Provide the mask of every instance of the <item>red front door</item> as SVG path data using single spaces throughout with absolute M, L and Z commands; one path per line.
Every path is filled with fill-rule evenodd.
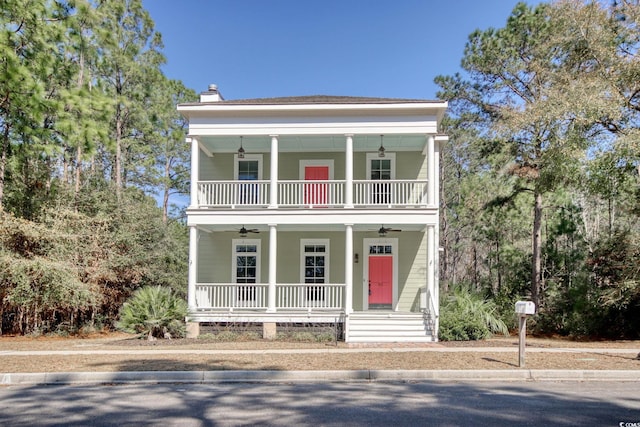
M 309 205 L 327 205 L 328 201 L 328 184 L 305 184 L 304 199 L 304 204 Z M 329 166 L 305 166 L 305 180 L 316 180 L 327 181 L 329 178 Z
M 391 308 L 393 296 L 393 256 L 369 256 L 369 306 L 372 308 Z

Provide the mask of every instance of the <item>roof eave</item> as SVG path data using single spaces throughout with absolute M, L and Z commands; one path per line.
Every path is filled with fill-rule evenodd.
M 186 103 L 177 105 L 177 109 L 184 114 L 202 112 L 259 112 L 270 111 L 274 112 L 297 111 L 375 111 L 388 110 L 393 111 L 431 109 L 444 111 L 449 104 L 445 101 L 421 101 L 417 102 L 377 103 L 312 103 L 302 104 L 239 104 L 219 103 L 215 102 L 209 103 Z

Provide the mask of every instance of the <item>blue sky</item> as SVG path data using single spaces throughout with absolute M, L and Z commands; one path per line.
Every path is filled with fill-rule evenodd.
M 197 92 L 205 91 L 209 83 L 216 83 L 225 99 L 235 99 L 323 94 L 332 95 L 435 99 L 437 87 L 433 82 L 434 76 L 459 72 L 465 43 L 470 33 L 478 28 L 503 27 L 517 0 L 245 0 L 144 0 L 143 4 L 150 13 L 164 41 L 167 60 L 164 70 L 168 77 L 179 80 Z

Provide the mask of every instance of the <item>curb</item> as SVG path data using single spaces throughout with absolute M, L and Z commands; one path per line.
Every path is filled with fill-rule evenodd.
M 219 349 L 215 350 L 207 349 L 161 349 L 162 354 L 180 355 L 185 354 L 205 354 L 210 355 L 227 354 L 338 354 L 361 353 L 403 353 L 407 352 L 440 353 L 516 353 L 520 350 L 516 347 L 384 347 L 380 348 L 372 347 L 365 347 L 361 348 L 289 349 L 265 349 L 235 350 Z M 157 355 L 161 351 L 155 349 L 99 350 L 0 350 L 0 356 L 56 356 L 79 355 Z M 526 347 L 526 353 L 569 353 L 592 354 L 627 354 L 634 355 L 638 354 L 638 349 L 631 349 L 571 348 L 548 348 Z
M 377 381 L 627 381 L 640 382 L 640 370 L 523 370 L 359 370 L 337 371 L 243 371 L 236 370 L 222 371 L 149 371 L 127 372 L 8 373 L 0 373 L 0 385 L 55 385 L 78 384 L 152 384 L 173 383 L 196 384 L 227 383 L 266 383 L 303 382 L 326 383 L 330 382 Z

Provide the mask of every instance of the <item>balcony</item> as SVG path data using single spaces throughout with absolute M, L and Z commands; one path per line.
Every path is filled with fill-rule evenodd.
M 349 204 L 345 180 L 317 180 L 311 181 L 289 180 L 278 181 L 277 186 L 278 201 L 271 203 L 270 181 L 261 180 L 257 181 L 198 181 L 197 206 L 204 208 L 265 208 L 271 206 L 286 208 L 341 208 L 354 206 L 359 208 L 406 207 L 428 207 L 427 196 L 428 180 L 359 180 L 353 181 L 351 194 L 352 199 Z

